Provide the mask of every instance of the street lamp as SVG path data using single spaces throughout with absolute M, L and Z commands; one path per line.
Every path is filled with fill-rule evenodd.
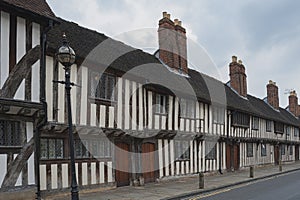
M 63 34 L 63 41 L 62 46 L 58 49 L 57 54 L 57 60 L 64 66 L 65 74 L 65 81 L 57 81 L 58 83 L 65 84 L 66 95 L 67 101 L 68 121 L 69 143 L 70 152 L 71 166 L 71 175 L 72 173 L 71 182 L 71 194 L 72 200 L 78 200 L 79 198 L 78 191 L 78 187 L 76 177 L 75 166 L 74 145 L 73 133 L 72 128 L 73 127 L 72 123 L 71 104 L 71 99 L 70 94 L 71 86 L 75 84 L 70 82 L 70 68 L 75 61 L 76 56 L 74 51 L 69 45 L 65 34 Z

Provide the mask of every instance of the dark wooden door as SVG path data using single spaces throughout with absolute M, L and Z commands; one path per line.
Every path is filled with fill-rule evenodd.
M 299 145 L 296 145 L 295 148 L 295 161 L 298 161 L 299 159 Z
M 240 160 L 240 156 L 239 145 L 234 145 L 233 148 L 233 154 L 234 166 L 233 166 L 235 170 L 238 170 L 239 168 Z
M 226 167 L 228 171 L 231 171 L 231 147 L 228 143 L 226 146 Z
M 275 165 L 278 165 L 279 163 L 279 147 L 280 146 L 276 145 L 274 147 L 274 159 Z
M 116 161 L 115 159 L 116 167 L 116 183 L 118 187 L 120 186 L 124 186 L 129 185 L 130 181 L 129 180 L 130 176 L 129 171 L 130 167 L 129 163 L 129 145 L 125 143 L 116 143 L 115 151 L 115 155 Z
M 232 169 L 237 170 L 239 169 L 240 160 L 240 156 L 239 145 L 237 144 L 231 145 L 227 144 L 226 147 L 226 167 L 228 171 L 231 171 Z
M 142 170 L 145 183 L 154 182 L 155 180 L 155 157 L 156 159 L 155 150 L 155 145 L 151 143 L 145 143 L 143 144 L 142 145 Z

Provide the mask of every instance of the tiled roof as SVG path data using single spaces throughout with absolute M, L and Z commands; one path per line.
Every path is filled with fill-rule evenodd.
M 169 71 L 165 67 L 161 66 L 164 70 L 159 70 L 157 77 L 167 77 L 165 81 L 171 87 L 172 82 L 168 81 L 172 79 L 176 81 L 175 90 L 185 92 L 184 84 L 187 82 L 192 86 L 194 92 L 199 100 L 206 102 L 224 103 L 225 99 L 228 109 L 244 112 L 267 119 L 277 121 L 296 126 L 300 126 L 300 121 L 289 112 L 281 107 L 278 112 L 261 99 L 247 94 L 247 98 L 242 98 L 227 85 L 218 80 L 192 69 L 189 69 L 189 77 L 187 78 L 175 74 Z M 111 53 L 114 53 L 118 51 L 122 52 L 124 49 L 131 50 L 115 59 L 108 66 L 112 68 L 123 72 L 127 72 L 133 70 L 137 66 L 145 64 L 159 65 L 160 61 L 155 56 L 134 48 L 130 47 L 123 43 L 112 39 L 100 33 L 78 26 L 76 23 L 70 22 L 60 19 L 60 24 L 56 26 L 48 33 L 49 47 L 53 50 L 60 46 L 63 31 L 67 34 L 70 44 L 75 51 L 77 56 L 84 58 L 97 46 L 108 41 L 110 45 L 106 48 L 110 50 L 103 51 L 104 55 L 95 55 L 95 59 L 99 58 L 98 62 L 104 62 L 100 60 L 104 58 L 110 59 Z M 210 90 L 222 95 L 211 98 Z M 143 77 L 143 72 L 141 72 L 139 77 Z
M 46 0 L 0 0 L 7 3 L 8 4 L 21 8 L 26 10 L 37 14 L 43 16 L 50 18 L 55 18 L 55 15 L 47 3 Z

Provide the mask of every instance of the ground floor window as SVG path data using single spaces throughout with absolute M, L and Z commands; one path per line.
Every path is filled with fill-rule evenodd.
M 281 155 L 285 155 L 285 145 L 281 145 Z
M 253 157 L 253 143 L 247 143 L 247 157 Z
M 206 142 L 205 145 L 205 149 L 206 159 L 215 160 L 216 158 L 216 143 L 214 142 Z
M 95 140 L 89 139 L 82 139 L 75 140 L 75 144 L 76 158 L 87 158 L 91 157 L 98 158 L 110 158 L 111 156 L 111 143 L 108 139 L 104 138 L 100 138 L 102 139 L 93 139 Z
M 293 146 L 290 146 L 290 155 L 293 155 Z
M 21 146 L 21 133 L 20 122 L 14 121 L 12 121 L 0 120 L 0 146 Z
M 181 140 L 175 140 L 175 156 L 176 160 L 189 160 L 190 158 L 190 150 L 189 141 Z
M 41 159 L 60 159 L 64 158 L 64 140 L 62 139 L 44 138 L 42 138 L 40 142 L 40 155 Z
M 266 144 L 261 144 L 261 156 L 267 156 L 267 153 Z

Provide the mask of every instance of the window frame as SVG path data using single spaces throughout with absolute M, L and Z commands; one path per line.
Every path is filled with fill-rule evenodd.
M 266 132 L 272 132 L 272 122 L 274 121 L 270 120 L 266 120 Z
M 205 159 L 208 160 L 216 160 L 217 158 L 217 146 L 216 142 L 207 141 L 205 144 Z
M 114 89 L 115 89 L 116 83 L 116 79 L 117 77 L 115 75 L 107 73 L 99 73 L 94 71 L 90 71 L 89 76 L 90 77 L 89 82 L 90 85 L 89 96 L 94 99 L 108 101 L 115 102 L 116 100 L 116 93 Z M 102 82 L 104 82 L 104 87 L 102 86 Z M 95 77 L 98 77 L 97 80 L 93 80 L 97 78 Z
M 60 138 L 41 138 L 40 141 L 40 159 L 43 160 L 60 160 L 65 158 L 65 143 L 64 139 Z M 61 143 L 60 150 L 60 156 L 58 156 L 58 147 L 59 142 L 58 141 L 62 142 Z M 50 141 L 53 146 L 53 143 L 51 142 L 54 142 L 54 149 L 51 149 L 50 143 Z M 43 141 L 47 142 L 46 143 L 46 145 L 44 148 L 46 149 L 43 149 L 43 143 L 45 144 Z M 54 154 L 54 156 L 50 155 L 53 154 Z
M 299 128 L 298 127 L 294 127 L 294 137 L 299 137 Z
M 190 160 L 190 144 L 188 140 L 175 140 L 174 143 L 175 148 L 174 149 L 175 160 L 178 161 L 186 160 Z
M 11 147 L 22 147 L 22 138 L 21 127 L 21 123 L 20 121 L 4 120 L 0 120 L 0 147 L 6 147 L 4 148 Z
M 195 114 L 196 102 L 192 100 L 183 98 L 181 98 L 179 104 L 180 102 L 180 110 L 179 108 L 180 113 L 180 117 L 183 118 L 189 118 L 193 119 L 195 118 Z
M 250 115 L 245 113 L 239 112 L 235 112 L 237 111 L 233 112 L 231 116 L 232 116 L 231 119 L 231 125 L 237 127 L 249 128 L 250 126 Z
M 285 150 L 285 145 L 281 145 L 280 151 L 281 155 L 285 155 L 286 153 L 285 154 L 286 148 Z
M 157 93 L 155 95 L 155 113 L 158 114 L 168 114 L 168 96 L 166 95 L 161 94 Z
M 216 106 L 213 106 L 212 109 L 212 118 L 213 118 L 212 120 L 214 124 L 225 124 L 225 108 Z
M 266 157 L 267 155 L 267 147 L 265 143 L 261 143 L 261 155 L 262 157 Z
M 284 134 L 284 124 L 280 122 L 276 122 L 275 120 L 274 125 L 274 131 L 275 133 Z
M 251 129 L 254 130 L 259 130 L 259 118 L 255 116 L 252 116 Z
M 246 154 L 247 152 L 247 157 L 253 157 L 254 155 L 253 151 L 254 149 L 253 145 L 254 147 L 253 143 L 247 143 L 246 148 L 247 148 L 246 152 L 247 150 Z

